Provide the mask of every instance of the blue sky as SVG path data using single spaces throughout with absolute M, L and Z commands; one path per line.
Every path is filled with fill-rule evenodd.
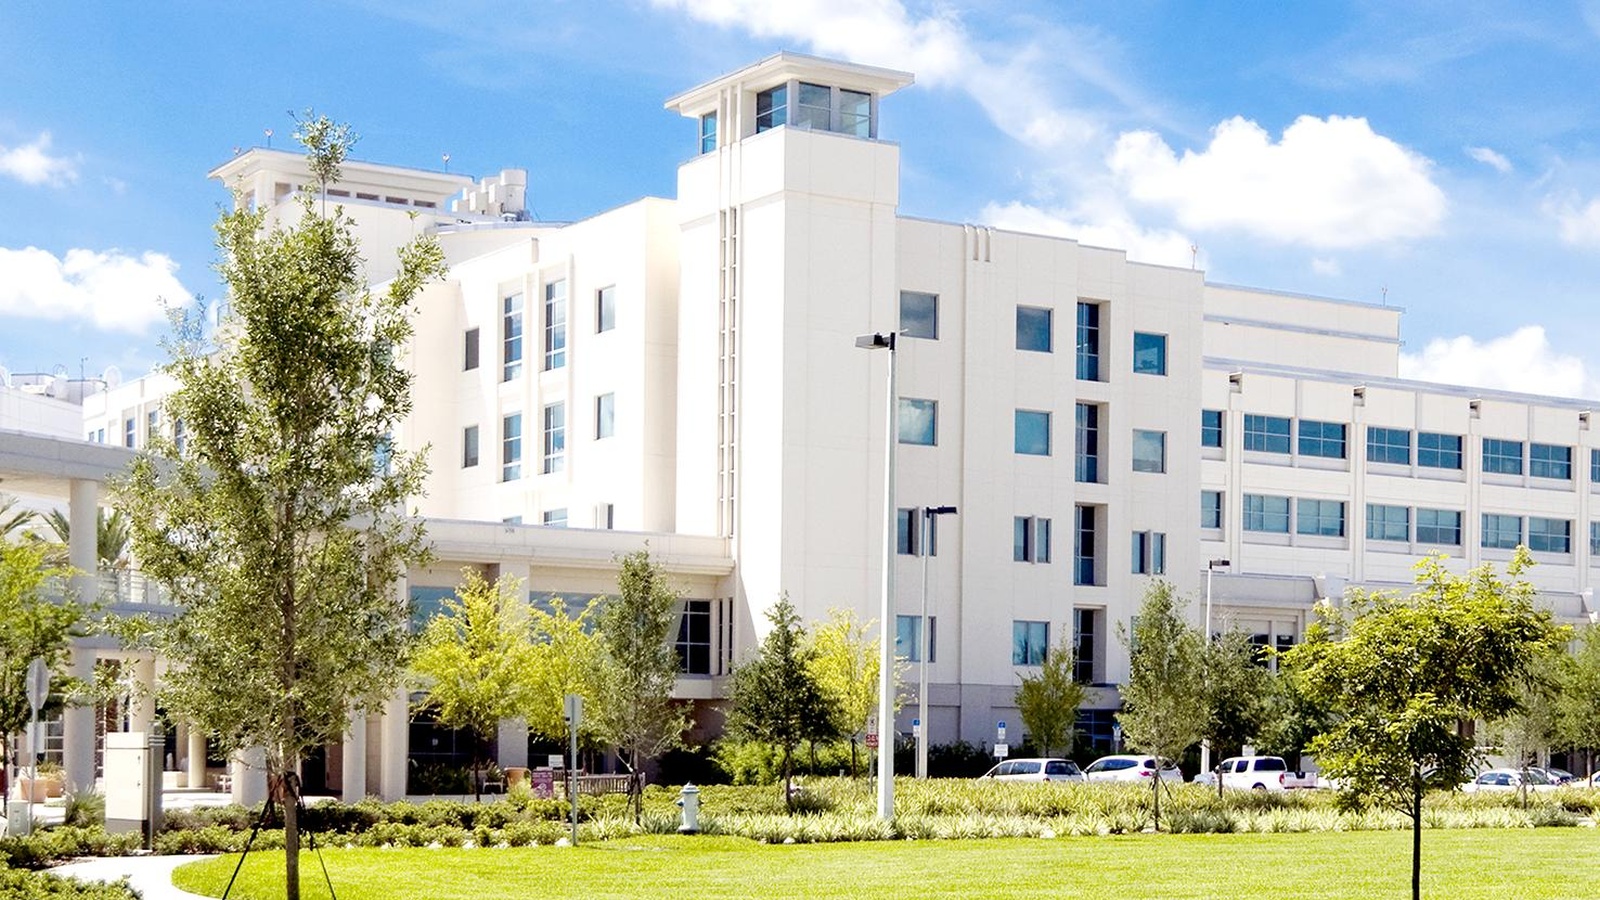
M 15 372 L 118 368 L 131 377 L 162 361 L 159 297 L 219 296 L 210 228 L 225 193 L 204 174 L 243 145 L 287 146 L 289 111 L 313 107 L 357 127 L 360 159 L 436 168 L 481 175 L 523 166 L 538 217 L 575 220 L 644 195 L 671 196 L 676 166 L 694 150 L 694 125 L 661 108 L 667 96 L 783 48 L 914 71 L 918 84 L 885 101 L 881 136 L 903 145 L 902 214 L 1065 234 L 1154 262 L 1202 266 L 1211 280 L 1405 306 L 1406 374 L 1516 389 L 1600 398 L 1600 2 L 1243 3 L 851 0 L 405 0 L 248 4 L 21 0 L 0 17 L 0 364 Z

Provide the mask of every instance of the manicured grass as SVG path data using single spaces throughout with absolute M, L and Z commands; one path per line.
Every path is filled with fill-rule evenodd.
M 632 838 L 580 846 L 500 849 L 343 849 L 324 851 L 327 866 L 340 900 L 386 900 L 397 897 L 425 897 L 431 900 L 496 900 L 500 898 L 794 898 L 827 897 L 920 898 L 1188 898 L 1323 898 L 1347 900 L 1409 896 L 1410 834 L 1389 832 L 1151 835 L 1072 838 L 763 845 L 742 838 L 661 836 Z M 1518 898 L 1590 898 L 1600 896 L 1600 832 L 1589 828 L 1430 830 L 1423 835 L 1423 896 L 1456 900 Z M 251 853 L 232 896 L 246 900 L 283 897 L 282 852 Z M 179 887 L 219 897 L 238 859 L 230 856 L 181 867 L 174 878 Z M 317 858 L 307 853 L 302 863 L 305 900 L 327 897 Z

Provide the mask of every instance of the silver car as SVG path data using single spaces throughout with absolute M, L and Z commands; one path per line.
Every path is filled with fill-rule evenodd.
M 1076 764 L 1068 760 L 1051 758 L 1024 758 L 1004 761 L 991 768 L 982 778 L 1007 781 L 1040 781 L 1085 782 L 1085 776 Z

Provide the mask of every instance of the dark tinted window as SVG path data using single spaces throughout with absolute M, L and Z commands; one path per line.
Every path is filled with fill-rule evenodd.
M 1283 759 L 1274 757 L 1258 759 L 1255 767 L 1257 771 L 1286 771 L 1286 765 Z

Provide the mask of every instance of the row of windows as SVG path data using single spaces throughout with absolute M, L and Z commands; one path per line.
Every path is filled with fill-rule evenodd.
M 564 465 L 565 433 L 565 402 L 558 402 L 543 407 L 544 473 L 562 472 Z M 522 413 L 510 413 L 502 418 L 502 480 L 510 481 L 520 478 L 522 454 Z M 615 436 L 615 397 L 612 392 L 595 397 L 595 439 L 599 440 Z M 462 468 L 476 467 L 480 460 L 480 433 L 477 424 L 463 428 L 462 453 Z
M 138 446 L 137 417 L 128 416 L 123 419 L 122 447 L 133 449 Z M 171 436 L 177 451 L 181 454 L 187 450 L 187 429 L 185 421 L 181 417 L 173 419 Z M 146 413 L 145 441 L 147 442 L 161 433 L 161 415 L 159 410 L 151 410 Z M 108 443 L 107 428 L 101 427 L 86 433 L 86 441 L 103 445 Z
M 847 134 L 863 138 L 873 137 L 872 116 L 872 97 L 869 93 L 805 82 L 789 82 L 757 93 L 755 131 L 760 133 L 785 125 L 816 130 Z M 709 127 L 704 116 L 701 123 L 701 153 L 715 148 L 715 117 L 712 113 Z M 708 127 L 710 131 L 709 145 L 707 138 Z
M 1074 509 L 1073 530 L 1073 584 L 1088 586 L 1103 584 L 1096 567 L 1098 523 L 1103 519 L 1095 505 L 1076 505 Z M 1013 522 L 1013 561 L 1044 564 L 1052 561 L 1052 519 L 1036 516 L 1015 516 Z M 1165 535 L 1160 535 L 1158 547 L 1153 546 L 1154 539 L 1146 538 L 1150 543 L 1139 553 L 1135 563 L 1135 571 L 1140 571 L 1138 565 L 1157 566 L 1163 572 L 1165 567 Z M 1160 574 L 1154 570 L 1148 574 Z
M 1081 302 L 1077 304 L 1076 334 L 1077 379 L 1100 381 L 1100 304 Z M 938 294 L 903 290 L 900 295 L 900 335 L 909 338 L 938 339 L 939 329 Z M 1050 308 L 1018 305 L 1016 309 L 1015 344 L 1017 350 L 1046 353 L 1054 352 L 1053 324 L 1054 310 Z M 1133 338 L 1132 367 L 1133 373 L 1165 376 L 1167 372 L 1167 335 L 1135 331 Z
M 566 361 L 567 339 L 567 296 L 565 280 L 546 283 L 544 290 L 544 371 L 564 368 Z M 515 293 L 502 298 L 501 329 L 501 376 L 503 381 L 510 381 L 522 375 L 524 358 L 523 294 Z M 616 291 L 613 285 L 597 290 L 595 296 L 595 334 L 610 331 L 616 327 Z M 480 329 L 471 327 L 464 332 L 463 351 L 463 371 L 476 370 L 480 365 Z
M 1075 407 L 1075 477 L 1078 482 L 1096 483 L 1100 481 L 1100 463 L 1099 405 L 1079 402 Z M 897 438 L 900 444 L 937 446 L 938 402 L 930 399 L 901 397 L 898 401 Z M 1014 452 L 1021 455 L 1051 456 L 1052 452 L 1051 412 L 1019 409 L 1014 411 Z M 1167 434 L 1163 431 L 1136 429 L 1132 433 L 1132 471 L 1165 474 L 1167 462 Z

